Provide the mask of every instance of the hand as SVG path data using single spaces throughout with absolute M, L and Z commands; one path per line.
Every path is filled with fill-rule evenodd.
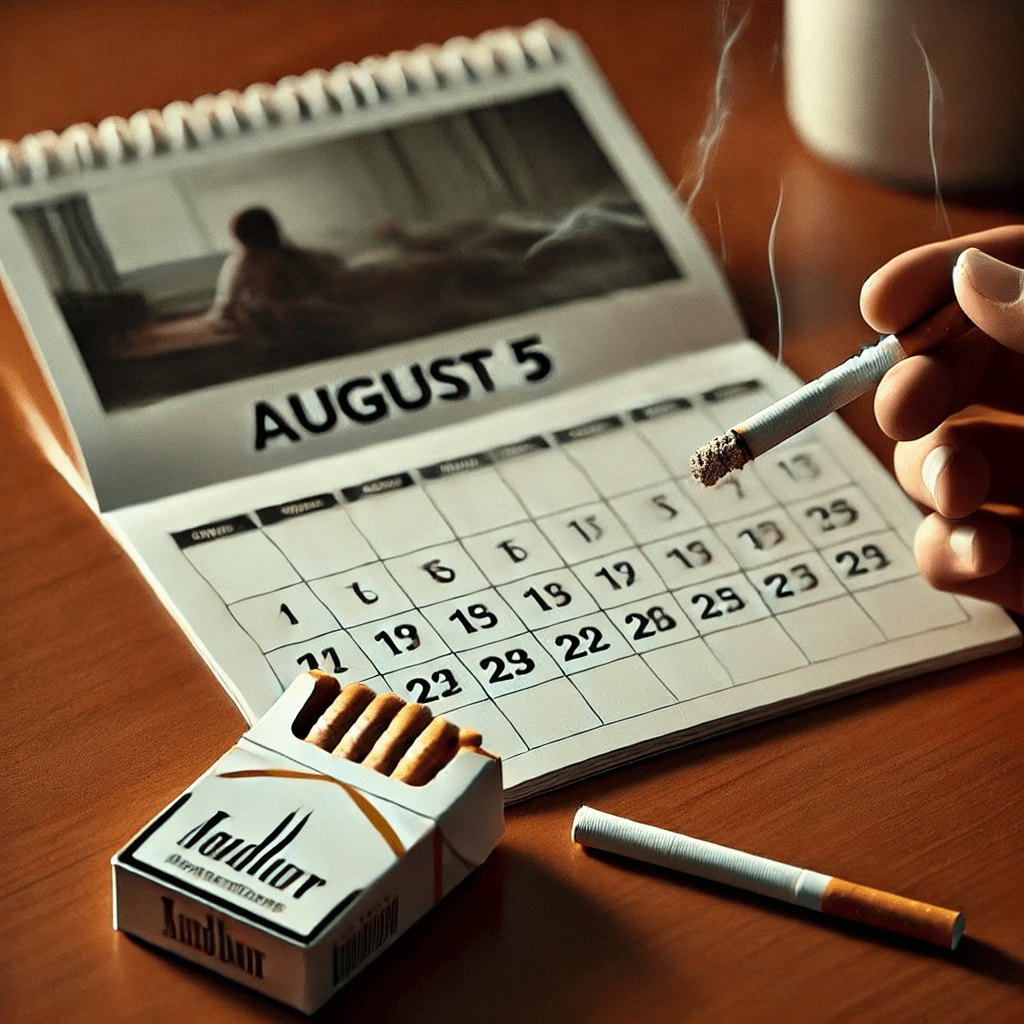
M 915 556 L 923 576 L 937 588 L 996 602 L 1011 611 L 1024 612 L 1024 277 L 1024 225 L 1014 225 L 917 248 L 894 258 L 866 281 L 860 297 L 862 316 L 882 334 L 895 333 L 955 298 L 978 328 L 925 354 L 909 357 L 887 373 L 875 395 L 875 415 L 883 431 L 897 442 L 894 458 L 897 479 L 912 498 L 935 511 L 921 523 L 915 538 Z

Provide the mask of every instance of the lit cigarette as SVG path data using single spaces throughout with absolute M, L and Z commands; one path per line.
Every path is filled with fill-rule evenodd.
M 726 434 L 716 438 L 692 454 L 691 468 L 694 478 L 705 486 L 711 486 L 732 470 L 738 469 L 814 423 L 876 387 L 888 370 L 908 356 L 922 352 L 965 333 L 974 326 L 955 301 L 896 335 L 889 335 L 796 391 L 734 427 Z
M 730 885 L 816 911 L 870 925 L 955 950 L 965 931 L 964 914 L 849 882 L 814 871 L 778 862 L 626 819 L 582 805 L 573 820 L 572 839 L 579 844 Z

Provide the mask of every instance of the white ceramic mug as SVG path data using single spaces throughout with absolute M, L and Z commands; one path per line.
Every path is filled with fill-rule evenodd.
M 920 188 L 934 187 L 936 169 L 941 188 L 957 191 L 996 187 L 1024 181 L 1024 2 L 1020 0 L 785 0 L 785 49 L 787 104 L 791 122 L 809 148 L 823 158 L 858 173 L 891 183 Z

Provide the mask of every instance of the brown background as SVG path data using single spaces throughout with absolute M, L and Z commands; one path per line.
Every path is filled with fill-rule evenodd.
M 487 863 L 321 1012 L 322 1019 L 409 1021 L 1007 1021 L 1024 1019 L 1024 655 L 1018 652 L 894 685 L 639 764 L 510 809 L 505 840 Z M 768 234 L 783 183 L 777 246 L 787 362 L 803 377 L 817 374 L 870 339 L 856 309 L 861 281 L 903 248 L 944 237 L 931 196 L 897 192 L 847 176 L 808 155 L 785 122 L 778 3 L 647 2 L 294 2 L 201 3 L 188 0 L 1 0 L 0 5 L 0 139 L 90 120 L 420 44 L 549 15 L 582 34 L 668 177 L 688 195 L 718 61 L 723 9 L 733 26 L 749 5 L 750 21 L 733 50 L 730 121 L 693 213 L 723 264 L 753 336 L 775 351 L 776 316 L 768 269 Z M 3 803 L 0 825 L 0 1020 L 292 1020 L 299 1015 L 111 931 L 109 857 L 127 838 L 232 744 L 244 726 L 238 713 L 115 543 L 41 455 L 26 426 L 26 407 L 55 423 L 55 411 L 12 313 L 0 304 L 0 482 L 0 663 Z M 969 935 L 952 955 L 719 887 L 583 853 L 568 841 L 572 814 L 583 803 L 966 911 Z M 1017 195 L 946 202 L 956 234 L 1021 219 Z M 886 462 L 890 452 L 863 399 L 845 415 Z

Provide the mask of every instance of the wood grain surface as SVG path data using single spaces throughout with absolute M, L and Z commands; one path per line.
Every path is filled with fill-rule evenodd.
M 619 770 L 509 810 L 505 839 L 488 862 L 321 1011 L 323 1020 L 484 1022 L 1011 1021 L 1024 1019 L 1024 659 L 1020 651 L 896 684 Z M 201 3 L 187 0 L 0 0 L 0 139 L 100 118 L 419 44 L 548 16 L 581 33 L 669 179 L 689 195 L 726 26 L 750 15 L 730 54 L 729 121 L 692 210 L 727 274 L 753 337 L 775 351 L 778 323 L 768 267 L 768 237 L 782 187 L 776 249 L 787 361 L 802 377 L 814 376 L 870 339 L 856 307 L 861 281 L 886 259 L 907 247 L 944 237 L 932 196 L 903 193 L 846 175 L 809 155 L 787 124 L 783 102 L 780 5 L 771 2 L 506 0 L 425 3 L 310 0 Z M 54 405 L 10 307 L 0 301 L 0 663 L 3 809 L 0 819 L 0 1021 L 287 1021 L 300 1015 L 112 931 L 109 857 L 234 741 L 244 726 L 233 705 L 113 539 L 42 454 L 32 423 L 45 422 L 66 445 Z M 574 847 L 568 836 L 573 813 L 581 803 L 967 912 L 967 935 L 955 954 Z M 1020 196 L 946 201 L 956 234 L 1021 219 Z M 884 461 L 891 453 L 864 399 L 846 411 L 848 421 Z

